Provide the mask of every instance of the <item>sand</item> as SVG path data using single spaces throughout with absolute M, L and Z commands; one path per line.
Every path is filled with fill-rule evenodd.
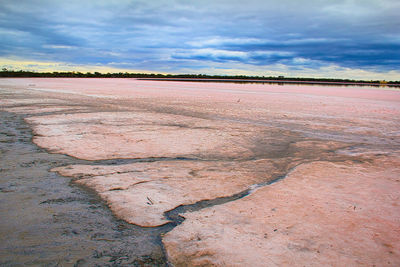
M 207 208 L 181 214 L 186 220 L 162 238 L 168 258 L 174 266 L 201 265 L 234 266 L 317 265 L 365 265 L 394 266 L 399 264 L 399 194 L 400 92 L 394 89 L 365 87 L 314 86 L 142 81 L 131 79 L 0 79 L 1 90 L 7 90 L 13 97 L 0 102 L 2 109 L 32 115 L 25 120 L 31 125 L 35 134 L 34 143 L 52 153 L 66 154 L 82 160 L 82 164 L 67 165 L 53 170 L 95 190 L 108 204 L 114 214 L 130 223 L 148 227 L 155 227 L 172 221 L 164 213 L 177 207 L 247 192 L 248 196 L 216 205 L 210 204 Z

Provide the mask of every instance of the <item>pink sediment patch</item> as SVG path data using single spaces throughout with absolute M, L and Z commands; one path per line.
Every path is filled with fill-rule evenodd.
M 77 177 L 77 183 L 85 185 L 97 191 L 109 204 L 114 213 L 128 222 L 143 226 L 155 226 L 164 224 L 169 221 L 164 217 L 164 213 L 180 205 L 192 204 L 205 199 L 229 196 L 247 189 L 252 185 L 269 180 L 277 170 L 272 160 L 264 160 L 241 162 L 204 162 L 198 161 L 192 162 L 176 160 L 176 161 L 125 164 L 121 166 L 103 166 L 75 165 L 53 169 L 63 175 Z
M 249 196 L 233 202 L 191 213 L 185 214 L 186 221 L 162 238 L 170 260 L 176 266 L 344 266 L 400 266 L 400 169 L 393 166 L 400 166 L 398 159 L 394 161 L 389 160 L 379 161 L 380 167 L 368 164 L 316 162 L 299 166 L 282 181 L 260 189 Z
M 183 116 L 154 113 L 102 112 L 88 113 L 68 114 L 32 117 L 25 120 L 33 125 L 35 134 L 34 142 L 40 146 L 48 149 L 55 153 L 64 153 L 81 159 L 92 160 L 119 158 L 171 157 L 200 155 L 206 153 L 216 153 L 220 152 L 234 154 L 230 157 L 248 154 L 248 149 L 240 146 L 242 139 L 237 137 L 241 131 L 233 128 L 227 123 L 218 123 L 208 120 Z

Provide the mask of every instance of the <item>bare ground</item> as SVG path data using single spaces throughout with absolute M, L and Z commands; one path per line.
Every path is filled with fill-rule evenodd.
M 249 265 L 256 266 L 328 264 L 333 265 L 397 265 L 399 261 L 398 249 L 399 209 L 398 203 L 400 190 L 398 180 L 400 96 L 398 91 L 373 89 L 284 86 L 172 83 L 113 79 L 11 79 L 2 81 L 2 98 L 0 103 L 4 110 L 24 115 L 34 131 L 34 143 L 52 153 L 69 155 L 68 160 L 51 167 L 60 174 L 72 177 L 75 184 L 84 185 L 96 191 L 116 216 L 132 224 L 149 227 L 159 234 L 179 225 L 163 237 L 169 263 L 176 265 Z M 154 260 L 163 258 L 155 255 Z M 156 247 L 151 253 L 158 253 Z

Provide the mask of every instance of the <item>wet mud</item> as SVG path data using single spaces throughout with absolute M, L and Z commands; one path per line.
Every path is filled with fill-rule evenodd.
M 23 120 L 24 116 L 6 112 L 0 112 L 0 248 L 0 266 L 166 266 L 166 261 L 162 248 L 160 236 L 169 226 L 154 228 L 145 228 L 129 224 L 115 217 L 96 193 L 72 183 L 70 178 L 62 177 L 49 170 L 55 167 L 70 164 L 82 163 L 79 160 L 63 155 L 49 153 L 31 143 L 32 133 L 29 127 Z

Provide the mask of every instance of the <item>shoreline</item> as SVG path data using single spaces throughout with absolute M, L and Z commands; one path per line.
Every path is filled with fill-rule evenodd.
M 359 86 L 364 87 L 383 88 L 387 87 L 389 88 L 400 89 L 400 83 L 379 83 L 357 82 L 344 82 L 322 81 L 293 80 L 265 79 L 242 79 L 226 78 L 228 79 L 220 78 L 152 78 L 130 77 L 69 77 L 59 76 L 37 77 L 33 76 L 31 77 L 27 76 L 15 77 L 8 77 L 0 77 L 0 81 L 2 79 L 108 79 L 130 79 L 147 81 L 166 81 L 189 82 L 203 82 L 207 83 L 211 82 L 218 83 L 226 83 L 249 84 L 255 84 L 290 85 L 309 85 L 311 86 L 316 85 L 331 86 L 348 87 Z
M 137 78 L 137 80 L 163 81 L 171 81 L 194 82 L 215 82 L 234 83 L 238 83 L 249 84 L 253 83 L 266 84 L 283 84 L 308 85 L 343 86 L 361 86 L 382 87 L 387 87 L 400 88 L 400 84 L 380 83 L 373 83 L 351 82 L 340 82 L 318 81 L 307 81 L 285 80 L 274 80 L 252 79 L 222 79 L 200 78 Z

